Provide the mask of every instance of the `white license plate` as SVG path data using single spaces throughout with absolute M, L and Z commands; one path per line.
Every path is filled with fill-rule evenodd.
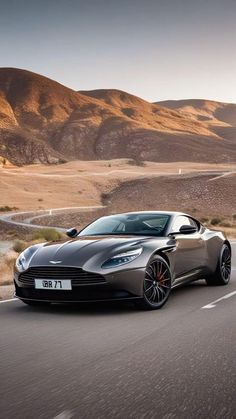
M 57 290 L 70 290 L 72 289 L 71 280 L 57 280 L 39 279 L 35 279 L 35 288 L 38 289 Z

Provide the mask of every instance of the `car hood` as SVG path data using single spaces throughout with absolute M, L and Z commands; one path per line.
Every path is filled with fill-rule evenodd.
M 89 265 L 100 264 L 115 254 L 137 247 L 144 245 L 145 242 L 153 241 L 153 238 L 147 237 L 146 238 L 137 236 L 119 236 L 83 236 L 64 242 L 52 242 L 41 245 L 37 250 L 31 259 L 29 266 L 51 266 L 55 265 L 62 266 L 64 265 L 82 267 L 85 269 L 89 269 Z

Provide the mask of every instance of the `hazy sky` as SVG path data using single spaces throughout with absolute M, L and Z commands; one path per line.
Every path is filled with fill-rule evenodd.
M 127 91 L 152 101 L 187 98 L 205 98 L 236 103 L 236 0 L 77 0 L 0 0 L 0 66 L 24 68 L 47 76 L 77 90 L 87 90 L 101 88 L 115 88 Z

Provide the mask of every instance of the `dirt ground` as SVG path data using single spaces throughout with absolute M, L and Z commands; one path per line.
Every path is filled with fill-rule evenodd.
M 127 159 L 118 159 L 120 160 L 100 161 L 75 161 L 59 165 L 33 165 L 21 167 L 16 167 L 0 168 L 0 209 L 3 213 L 5 205 L 13 209 L 13 210 L 26 211 L 74 206 L 93 205 L 97 205 L 101 204 L 102 196 L 107 193 L 117 188 L 121 184 L 128 181 L 176 174 L 180 176 L 190 172 L 197 172 L 214 171 L 220 174 L 229 171 L 236 171 L 236 165 L 209 164 L 191 163 L 186 162 L 180 163 L 158 163 L 146 162 L 143 166 L 135 165 L 135 161 Z

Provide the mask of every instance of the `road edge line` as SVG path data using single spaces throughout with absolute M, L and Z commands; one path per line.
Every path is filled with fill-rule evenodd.
M 233 297 L 235 294 L 236 296 L 236 290 L 233 291 L 219 298 L 218 299 L 211 302 L 206 305 L 202 306 L 201 309 L 208 309 L 215 308 L 217 303 L 223 300 Z
M 13 299 L 1 300 L 0 299 L 0 304 L 5 303 L 16 301 L 19 299 L 16 298 L 11 298 Z

